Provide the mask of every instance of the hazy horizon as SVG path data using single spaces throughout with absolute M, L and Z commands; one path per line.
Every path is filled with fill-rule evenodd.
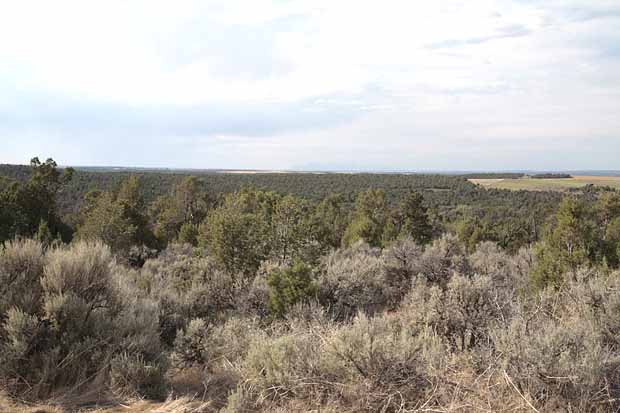
M 346 171 L 537 171 L 610 170 L 619 169 L 620 132 L 620 2 L 607 0 L 534 2 L 525 0 L 445 1 L 426 3 L 401 1 L 371 2 L 308 0 L 242 2 L 233 0 L 163 2 L 136 0 L 89 3 L 62 1 L 44 3 L 28 1 L 6 4 L 0 19 L 0 163 L 24 164 L 33 156 L 52 157 L 61 165 L 139 166 L 147 168 Z
M 61 163 L 60 168 L 74 168 L 79 170 L 96 171 L 159 171 L 207 173 L 212 172 L 234 172 L 283 173 L 368 173 L 391 174 L 438 174 L 451 175 L 468 174 L 521 173 L 525 174 L 550 173 L 564 173 L 588 175 L 587 174 L 606 176 L 620 176 L 620 169 L 500 169 L 479 169 L 461 170 L 439 169 L 264 169 L 242 168 L 203 168 L 181 167 L 167 167 L 165 166 L 157 167 L 138 165 L 80 165 L 74 164 L 62 165 Z M 17 164 L 5 163 L 0 163 L 0 165 L 13 165 L 28 166 L 27 162 L 15 163 Z

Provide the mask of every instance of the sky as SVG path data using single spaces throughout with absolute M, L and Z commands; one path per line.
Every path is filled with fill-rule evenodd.
M 425 1 L 305 0 L 178 0 L 36 1 L 3 1 L 0 16 L 0 163 L 27 163 L 31 157 L 53 158 L 62 165 L 81 165 L 235 169 L 381 170 L 533 170 L 620 169 L 620 2 L 616 0 Z

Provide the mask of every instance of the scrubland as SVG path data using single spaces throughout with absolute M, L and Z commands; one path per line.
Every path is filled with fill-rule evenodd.
M 426 194 L 409 189 L 393 201 L 381 187 L 356 192 L 354 201 L 336 193 L 314 200 L 283 193 L 246 188 L 213 198 L 198 177 L 187 177 L 169 192 L 147 203 L 142 180 L 132 177 L 111 191 L 89 190 L 76 214 L 62 216 L 55 200 L 71 187 L 72 171 L 59 171 L 54 162 L 33 160 L 29 180 L 5 180 L 0 189 L 0 412 L 299 412 L 557 412 L 611 412 L 620 411 L 620 192 L 595 187 L 573 194 L 511 192 L 479 189 L 459 178 L 431 177 L 428 182 L 459 184 L 440 193 L 446 203 L 430 205 Z M 375 177 L 389 184 L 391 178 Z
M 0 378 L 9 411 L 45 401 L 51 407 L 38 407 L 39 411 L 59 412 L 86 409 L 101 411 L 219 411 L 226 412 L 279 411 L 368 412 L 467 411 L 616 411 L 620 406 L 620 273 L 584 267 L 568 274 L 562 286 L 533 290 L 529 279 L 536 258 L 530 248 L 509 256 L 492 243 L 483 243 L 471 254 L 464 253 L 456 238 L 447 235 L 423 247 L 405 238 L 382 250 L 361 243 L 326 254 L 308 278 L 275 291 L 267 275 L 287 264 L 266 261 L 253 277 L 225 273 L 211 258 L 197 254 L 191 246 L 173 245 L 137 270 L 119 264 L 106 246 L 95 242 L 47 248 L 32 240 L 8 242 L 0 253 L 2 328 L 0 332 Z M 276 313 L 273 298 L 283 293 L 284 309 Z

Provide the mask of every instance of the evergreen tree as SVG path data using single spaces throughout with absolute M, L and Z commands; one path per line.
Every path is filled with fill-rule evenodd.
M 289 308 L 298 303 L 311 299 L 317 292 L 317 288 L 313 281 L 310 267 L 301 262 L 297 262 L 293 267 L 286 269 L 274 271 L 268 276 L 269 296 L 269 305 L 270 309 L 274 315 L 281 317 L 285 315 Z
M 5 241 L 16 236 L 23 236 L 30 237 L 36 234 L 42 221 L 46 222 L 52 234 L 60 233 L 65 241 L 70 241 L 71 231 L 61 220 L 58 215 L 56 199 L 60 189 L 72 179 L 74 169 L 66 168 L 61 172 L 53 159 L 48 159 L 43 163 L 36 157 L 31 160 L 30 165 L 31 176 L 26 182 L 16 181 L 9 184 L 4 184 L 4 189 L 0 194 L 0 241 Z
M 313 236 L 324 250 L 339 248 L 342 244 L 343 237 L 349 223 L 349 213 L 343 196 L 332 194 L 323 199 L 315 208 L 311 217 L 310 228 L 313 233 Z
M 131 177 L 122 184 L 118 192 L 89 193 L 86 200 L 82 213 L 83 220 L 77 231 L 78 239 L 98 239 L 104 242 L 116 253 L 123 256 L 128 256 L 131 246 L 145 246 L 151 248 L 155 246 L 155 238 L 149 228 L 148 220 L 145 214 L 145 203 L 141 193 L 140 180 L 135 177 Z
M 271 222 L 272 233 L 271 246 L 271 255 L 280 262 L 283 263 L 293 259 L 301 259 L 306 252 L 312 255 L 308 250 L 312 244 L 311 233 L 309 225 L 310 206 L 308 202 L 294 196 L 288 195 L 278 200 L 275 206 Z
M 574 274 L 579 267 L 593 263 L 595 256 L 595 225 L 592 212 L 583 200 L 572 197 L 565 197 L 561 203 L 555 217 L 555 223 L 548 227 L 542 241 L 536 246 L 537 263 L 532 273 L 532 279 L 535 287 L 542 288 L 549 285 L 559 286 L 564 281 L 564 277 L 568 274 Z
M 240 192 L 228 195 L 221 206 L 210 211 L 205 222 L 200 227 L 198 237 L 198 245 L 217 260 L 224 268 L 232 274 L 240 273 L 249 276 L 254 274 L 262 261 L 269 256 L 271 246 L 270 239 L 270 221 L 276 199 L 274 194 L 246 189 Z
M 404 199 L 400 202 L 399 209 L 399 236 L 409 236 L 415 241 L 420 244 L 426 244 L 431 241 L 432 235 L 432 227 L 429 219 L 427 207 L 424 204 L 424 198 L 417 192 L 411 190 Z
M 384 232 L 389 220 L 389 211 L 384 191 L 380 189 L 370 189 L 359 194 L 356 200 L 356 206 L 353 219 L 345 232 L 343 241 L 346 246 L 352 245 L 358 241 L 363 240 L 372 246 L 377 247 L 383 246 L 385 241 Z

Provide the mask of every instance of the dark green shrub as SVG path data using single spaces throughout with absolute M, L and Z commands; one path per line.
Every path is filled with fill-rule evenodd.
M 577 270 L 593 263 L 597 254 L 596 237 L 597 224 L 593 221 L 593 213 L 584 199 L 573 197 L 565 197 L 562 201 L 552 223 L 547 227 L 543 238 L 536 248 L 537 262 L 531 274 L 531 280 L 533 287 L 540 290 L 548 286 L 559 287 L 565 282 L 574 278 Z
M 189 244 L 193 246 L 197 245 L 198 228 L 196 225 L 189 223 L 184 223 L 181 227 L 179 231 L 178 238 L 178 242 L 185 244 Z
M 267 280 L 269 288 L 269 306 L 272 313 L 277 316 L 281 317 L 287 312 L 289 308 L 297 303 L 306 301 L 316 296 L 317 288 L 313 281 L 311 269 L 303 263 L 297 262 L 293 267 L 274 271 L 269 275 Z

